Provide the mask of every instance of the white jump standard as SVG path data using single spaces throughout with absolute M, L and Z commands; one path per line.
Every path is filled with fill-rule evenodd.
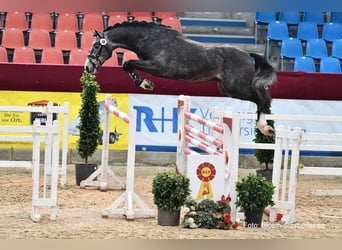
M 128 124 L 128 147 L 127 158 L 126 181 L 126 191 L 111 204 L 103 213 L 103 217 L 107 217 L 110 215 L 124 215 L 128 220 L 132 220 L 138 217 L 155 217 L 155 211 L 149 208 L 139 196 L 135 193 L 134 188 L 135 155 L 135 151 L 136 143 L 135 145 L 136 127 L 136 109 L 130 109 L 128 115 L 121 111 L 111 104 L 112 103 L 112 99 L 110 95 L 106 95 L 106 99 L 104 107 L 105 114 L 104 119 L 105 124 L 103 134 L 102 164 L 102 172 L 101 179 L 105 175 L 106 169 L 108 172 L 108 161 L 109 141 L 110 113 L 114 114 Z M 133 206 L 136 201 L 137 207 Z

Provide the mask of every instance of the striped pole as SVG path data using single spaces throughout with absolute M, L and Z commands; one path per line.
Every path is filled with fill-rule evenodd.
M 206 133 L 199 130 L 188 124 L 184 126 L 186 131 L 191 133 L 208 142 L 209 142 L 214 145 L 220 148 L 223 148 L 223 142 L 220 140 L 214 137 L 209 135 Z
M 124 121 L 128 124 L 129 124 L 130 119 L 128 115 L 109 103 L 105 103 L 104 105 L 105 109 L 109 111 Z
M 215 149 L 214 149 L 206 144 L 196 139 L 190 135 L 188 134 L 186 134 L 185 137 L 185 141 L 186 141 L 194 145 L 204 151 L 210 154 L 217 155 L 219 155 L 223 153 L 219 151 Z
M 217 123 L 205 119 L 199 116 L 188 111 L 185 111 L 184 114 L 185 118 L 195 121 L 202 125 L 206 126 L 213 129 L 213 130 L 222 134 L 224 133 L 224 129 L 222 125 L 216 124 Z

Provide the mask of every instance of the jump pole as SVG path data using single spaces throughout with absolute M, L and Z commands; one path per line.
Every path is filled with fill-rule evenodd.
M 128 144 L 127 159 L 126 182 L 126 191 L 119 196 L 103 213 L 103 217 L 107 217 L 110 215 L 124 215 L 127 220 L 133 220 L 137 217 L 155 217 L 155 211 L 149 208 L 139 196 L 135 193 L 134 188 L 135 157 L 136 123 L 136 119 L 137 115 L 135 109 L 130 109 L 128 115 L 111 105 L 112 99 L 110 95 L 106 95 L 105 108 L 105 123 L 109 125 L 105 127 L 104 132 L 104 136 L 103 145 L 106 145 L 106 149 L 107 153 L 103 154 L 103 158 L 108 160 L 109 132 L 109 128 L 110 120 L 109 113 L 112 113 L 124 121 L 128 124 Z M 138 208 L 134 207 L 134 201 L 138 206 Z

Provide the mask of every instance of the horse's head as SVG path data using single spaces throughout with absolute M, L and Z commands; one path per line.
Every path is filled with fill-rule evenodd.
M 96 73 L 96 69 L 101 66 L 104 62 L 112 56 L 112 50 L 115 49 L 112 43 L 106 38 L 104 33 L 102 32 L 94 31 L 94 36 L 95 38 L 88 56 L 84 66 L 84 68 L 87 72 L 92 73 Z

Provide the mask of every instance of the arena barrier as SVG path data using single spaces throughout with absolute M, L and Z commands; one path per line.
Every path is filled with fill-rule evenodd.
M 69 115 L 69 103 L 65 102 L 63 106 L 54 106 L 52 102 L 50 102 L 45 106 L 0 106 L 0 112 L 29 112 L 32 114 L 41 114 L 46 116 L 46 121 L 44 117 L 43 120 L 46 125 L 53 125 L 53 115 L 61 113 L 64 117 L 63 131 L 62 142 L 62 156 L 61 163 L 58 170 L 60 180 L 60 184 L 63 188 L 66 182 L 67 164 L 68 142 Z M 0 160 L 0 167 L 19 167 L 32 168 L 32 162 L 28 161 L 16 161 L 14 160 L 6 161 Z M 19 136 L 11 135 L 0 135 L 0 141 L 17 142 L 25 142 L 32 141 L 32 136 L 27 136 L 23 135 Z M 12 127 L 11 133 L 17 132 L 22 126 L 0 126 L 0 132 L 6 132 L 1 130 L 1 128 L 8 128 Z M 51 170 L 47 169 L 47 175 L 50 175 Z
M 55 221 L 57 212 L 57 193 L 58 177 L 59 155 L 59 124 L 57 120 L 54 121 L 52 125 L 41 125 L 39 120 L 35 119 L 33 126 L 19 126 L 15 127 L 11 126 L 0 126 L 0 132 L 9 133 L 14 133 L 17 135 L 10 136 L 8 135 L 4 136 L 0 136 L 0 140 L 13 141 L 29 141 L 33 143 L 32 148 L 32 162 L 20 162 L 17 164 L 7 166 L 14 167 L 28 167 L 32 168 L 32 178 L 33 182 L 32 189 L 32 205 L 31 218 L 34 222 L 38 222 L 41 217 L 38 209 L 43 206 L 50 207 L 50 219 Z M 45 151 L 42 184 L 40 178 L 40 159 L 41 143 L 45 144 L 44 151 Z M 31 134 L 30 136 L 27 135 L 19 136 L 18 133 Z M 39 190 L 41 186 L 43 190 Z
M 107 217 L 110 215 L 124 215 L 128 220 L 132 220 L 138 217 L 155 217 L 155 211 L 149 208 L 139 196 L 134 192 L 135 155 L 136 118 L 136 110 L 130 108 L 128 115 L 112 105 L 112 99 L 110 95 L 106 95 L 106 98 L 104 108 L 104 119 L 103 142 L 101 165 L 89 178 L 80 184 L 84 186 L 93 186 L 100 187 L 101 190 L 105 190 L 109 187 L 120 188 L 124 188 L 125 186 L 115 175 L 108 165 L 109 139 L 110 129 L 110 112 L 128 124 L 128 145 L 127 158 L 126 181 L 126 191 L 119 196 L 103 213 L 103 217 Z M 94 178 L 99 175 L 100 173 L 100 182 L 94 181 Z M 111 182 L 108 181 L 108 177 L 111 177 Z M 137 207 L 133 206 L 136 201 Z
M 270 212 L 270 221 L 275 221 L 277 211 L 286 211 L 284 218 L 285 223 L 290 224 L 296 222 L 295 207 L 296 176 L 299 163 L 299 155 L 301 150 L 311 151 L 315 150 L 324 151 L 342 151 L 342 146 L 338 145 L 309 145 L 308 141 L 321 140 L 342 141 L 340 134 L 331 134 L 327 133 L 315 134 L 304 133 L 298 128 L 295 129 L 285 128 L 281 126 L 276 130 L 276 144 L 240 142 L 240 124 L 242 119 L 252 119 L 256 120 L 256 114 L 247 114 L 234 112 L 230 109 L 218 112 L 213 109 L 213 117 L 217 120 L 224 120 L 228 121 L 223 134 L 227 138 L 221 141 L 227 144 L 225 153 L 229 157 L 222 157 L 218 162 L 217 166 L 225 169 L 225 174 L 222 178 L 224 185 L 223 194 L 230 194 L 232 199 L 231 206 L 232 221 L 237 218 L 237 209 L 235 205 L 236 197 L 235 184 L 238 177 L 239 155 L 239 149 L 271 149 L 275 150 L 275 156 L 273 166 L 273 183 L 276 187 L 274 199 L 276 204 Z M 190 115 L 185 115 L 185 111 L 190 113 L 190 97 L 186 96 L 180 96 L 178 103 L 179 114 L 178 118 L 179 126 L 177 152 L 177 171 L 183 174 L 189 175 L 189 168 L 202 165 L 200 160 L 194 163 L 189 161 L 194 154 L 198 158 L 202 156 L 187 148 L 191 140 L 186 138 L 186 133 L 191 130 L 186 128 Z M 312 115 L 308 116 L 296 115 L 266 115 L 266 120 L 289 120 L 294 121 L 299 120 L 329 122 L 342 122 L 342 116 L 324 116 Z M 322 168 L 304 167 L 299 169 L 301 174 L 315 173 L 340 175 L 341 168 Z M 214 151 L 211 152 L 205 151 L 205 162 L 216 157 L 221 155 Z M 283 160 L 284 170 L 281 172 L 282 162 L 282 158 Z M 191 182 L 196 179 L 196 174 L 192 177 Z M 333 194 L 339 193 L 338 190 L 333 190 Z M 206 140 L 205 146 L 210 145 Z M 195 146 L 201 145 L 196 141 Z M 219 114 L 219 119 L 214 113 Z M 195 133 L 196 139 L 200 138 Z M 287 169 L 291 170 L 288 174 Z M 218 145 L 214 144 L 216 149 Z

